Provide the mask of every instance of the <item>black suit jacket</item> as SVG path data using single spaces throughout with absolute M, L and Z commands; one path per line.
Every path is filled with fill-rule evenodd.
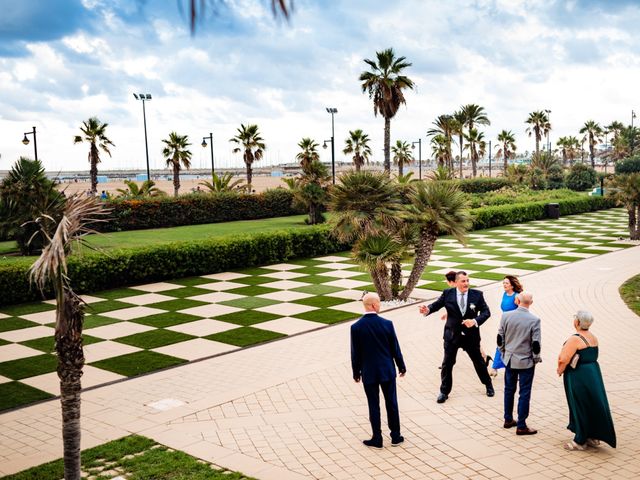
M 442 295 L 435 302 L 428 306 L 430 315 L 444 307 L 447 312 L 447 318 L 443 337 L 445 341 L 450 341 L 459 342 L 464 336 L 469 341 L 480 341 L 479 328 L 490 316 L 490 311 L 484 299 L 483 293 L 479 290 L 471 289 L 467 290 L 467 308 L 465 314 L 462 316 L 457 300 L 457 288 L 451 288 L 443 291 Z M 461 322 L 467 319 L 472 319 L 476 320 L 478 327 L 465 327 Z
M 401 373 L 407 372 L 394 327 L 393 323 L 374 313 L 367 313 L 351 326 L 351 356 L 353 375 L 354 380 L 362 378 L 363 384 L 380 383 L 390 381 L 396 377 L 396 370 L 394 360 Z

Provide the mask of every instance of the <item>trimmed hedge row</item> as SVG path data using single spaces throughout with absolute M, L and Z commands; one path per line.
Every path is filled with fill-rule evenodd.
M 294 215 L 306 212 L 294 209 L 292 205 L 293 195 L 291 191 L 284 189 L 273 189 L 260 194 L 228 193 L 200 194 L 191 194 L 178 197 L 164 197 L 139 200 L 112 200 L 105 205 L 112 210 L 111 221 L 95 225 L 96 230 L 103 232 L 172 227 L 186 225 L 217 223 L 230 221 L 259 219 Z
M 347 250 L 349 245 L 339 243 L 330 236 L 330 226 L 322 225 L 300 230 L 293 230 L 254 235 L 247 235 L 200 241 L 180 242 L 134 249 L 111 251 L 107 254 L 93 254 L 69 259 L 69 274 L 76 293 L 85 293 L 126 286 L 190 276 L 207 274 L 286 261 L 293 258 L 313 257 Z M 471 210 L 474 230 L 519 223 L 546 218 L 544 206 L 549 202 L 534 202 L 530 203 L 484 207 Z M 40 293 L 30 287 L 27 274 L 32 258 L 24 261 L 0 267 L 0 306 L 42 299 Z M 569 215 L 615 207 L 614 203 L 609 197 L 584 197 L 559 201 L 561 215 Z M 51 298 L 51 291 L 45 294 Z

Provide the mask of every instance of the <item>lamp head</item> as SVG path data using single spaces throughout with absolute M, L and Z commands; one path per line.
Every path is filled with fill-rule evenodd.
M 22 143 L 25 145 L 28 145 L 30 142 L 25 133 L 23 140 L 22 139 Z
M 327 141 L 325 140 L 323 144 L 323 148 L 322 146 L 323 149 L 327 149 Z
M 206 148 L 208 144 L 207 143 L 205 139 L 204 138 L 201 144 L 201 145 L 204 149 L 205 146 Z

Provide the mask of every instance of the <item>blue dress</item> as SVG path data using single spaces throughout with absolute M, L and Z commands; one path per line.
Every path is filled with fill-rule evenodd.
M 512 295 L 508 295 L 505 290 L 501 303 L 501 308 L 502 312 L 512 311 L 517 309 L 518 307 L 515 302 L 516 297 L 517 293 L 515 291 Z M 505 368 L 501 355 L 499 348 L 496 348 L 493 361 L 492 368 L 495 369 Z

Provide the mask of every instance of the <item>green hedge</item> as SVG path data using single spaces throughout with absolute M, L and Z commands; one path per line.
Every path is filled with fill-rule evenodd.
M 176 197 L 165 197 L 140 200 L 113 200 L 105 204 L 112 210 L 110 222 L 97 225 L 96 229 L 100 231 L 118 231 L 170 227 L 188 225 L 268 218 L 293 215 L 303 213 L 292 207 L 293 195 L 291 191 L 279 188 L 256 194 L 233 193 L 191 194 Z
M 282 262 L 292 258 L 311 257 L 347 250 L 349 246 L 338 242 L 330 236 L 330 228 L 325 225 L 301 230 L 282 231 L 265 234 L 239 236 L 201 241 L 179 242 L 143 248 L 115 250 L 104 254 L 94 254 L 71 257 L 68 264 L 71 283 L 77 293 L 84 293 L 125 286 L 219 272 L 248 267 Z M 26 262 L 0 267 L 0 291 L 4 292 L 0 299 L 0 305 L 19 303 L 41 299 L 41 294 L 28 284 L 27 272 L 31 262 Z M 51 297 L 52 291 L 46 291 L 45 296 Z

